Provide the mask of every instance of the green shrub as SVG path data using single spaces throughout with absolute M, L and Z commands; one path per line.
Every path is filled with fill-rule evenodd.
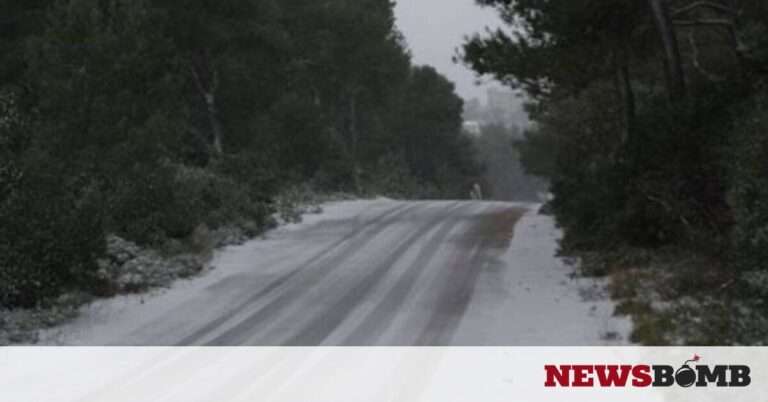
M 729 196 L 729 200 L 734 212 L 735 224 L 732 233 L 733 256 L 736 266 L 741 269 L 751 271 L 768 269 L 768 99 L 760 97 L 746 107 L 739 117 L 733 134 L 734 142 L 732 157 L 731 186 Z
M 138 167 L 120 180 L 115 192 L 111 195 L 110 210 L 111 229 L 120 236 L 144 245 L 157 245 L 168 239 L 184 238 L 191 234 L 196 227 L 203 223 L 214 229 L 225 225 L 236 224 L 246 220 L 261 226 L 265 224 L 271 211 L 268 202 L 254 198 L 252 194 L 256 192 L 246 185 L 208 169 L 163 163 L 153 167 Z
M 0 181 L 6 181 L 6 191 L 0 203 L 0 306 L 13 306 L 32 307 L 58 296 L 66 291 L 88 288 L 93 284 L 97 268 L 96 260 L 104 251 L 104 236 L 97 204 L 90 194 L 77 194 L 62 184 L 62 178 L 41 166 L 40 171 L 26 170 L 22 179 L 9 184 L 7 173 Z
M 397 198 L 425 198 L 434 194 L 438 191 L 432 186 L 423 185 L 412 173 L 405 158 L 402 154 L 388 154 L 379 159 L 374 169 L 366 179 L 366 192 L 372 195 L 382 195 Z
M 202 209 L 198 200 L 183 196 L 177 185 L 174 169 L 169 166 L 159 164 L 155 166 L 137 166 L 130 171 L 123 173 L 113 184 L 114 188 L 109 191 L 108 213 L 109 219 L 108 228 L 120 236 L 142 244 L 158 244 L 169 238 L 187 237 L 202 220 Z
M 320 205 L 321 199 L 308 183 L 303 185 L 296 185 L 290 186 L 282 190 L 275 198 L 274 205 L 277 213 L 283 222 L 292 223 L 297 223 L 301 222 L 303 213 L 323 211 Z
M 521 149 L 528 160 L 544 151 L 531 138 L 546 138 L 544 143 L 554 147 L 556 157 L 552 173 L 553 208 L 561 225 L 567 229 L 565 243 L 568 248 L 611 248 L 621 244 L 645 247 L 656 247 L 673 244 L 720 253 L 732 217 L 724 195 L 727 182 L 725 152 L 728 125 L 728 103 L 735 95 L 713 91 L 713 95 L 700 97 L 671 106 L 665 99 L 655 95 L 643 100 L 630 135 L 626 142 L 621 141 L 621 129 L 605 111 L 611 109 L 611 98 L 600 86 L 584 92 L 580 98 L 564 100 L 553 106 L 538 128 L 529 134 L 528 146 Z
M 90 286 L 97 270 L 96 259 L 104 250 L 104 236 L 101 229 L 101 216 L 97 209 L 98 199 L 90 180 L 83 176 L 76 179 L 63 177 L 58 165 L 44 158 L 40 152 L 33 152 L 30 146 L 31 132 L 29 122 L 16 105 L 16 98 L 10 91 L 0 91 L 0 307 L 32 307 L 57 296 L 66 291 Z M 74 181 L 80 182 L 76 187 Z
M 195 204 L 194 208 L 200 211 L 200 219 L 197 223 L 204 223 L 211 228 L 215 229 L 225 225 L 236 225 L 246 221 L 261 226 L 265 225 L 272 210 L 269 200 L 263 192 L 263 188 L 253 179 L 244 183 L 222 173 L 207 169 L 182 166 L 176 166 L 175 182 L 177 198 L 181 199 L 190 200 Z

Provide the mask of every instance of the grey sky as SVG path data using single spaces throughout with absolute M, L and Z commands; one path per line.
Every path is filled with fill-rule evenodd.
M 405 36 L 412 52 L 415 63 L 432 65 L 456 83 L 458 93 L 466 99 L 477 97 L 484 99 L 486 90 L 492 83 L 487 83 L 480 87 L 475 86 L 476 77 L 474 73 L 461 64 L 455 64 L 451 61 L 456 48 L 461 45 L 464 36 L 473 33 L 483 31 L 486 26 L 497 27 L 503 23 L 492 9 L 478 7 L 473 0 L 396 0 L 397 4 L 396 8 L 397 22 L 399 28 Z M 491 81 L 486 78 L 484 82 Z

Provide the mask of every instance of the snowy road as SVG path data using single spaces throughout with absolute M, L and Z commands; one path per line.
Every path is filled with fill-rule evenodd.
M 554 257 L 558 233 L 550 218 L 536 215 L 534 205 L 472 202 L 404 202 L 378 200 L 335 203 L 327 206 L 325 214 L 308 216 L 304 223 L 275 230 L 262 239 L 220 251 L 212 263 L 217 268 L 201 278 L 180 282 L 171 289 L 152 295 L 122 297 L 92 304 L 74 322 L 43 335 L 47 343 L 73 345 L 510 345 L 597 345 L 624 342 L 629 325 L 625 320 L 612 317 L 613 306 L 603 298 L 593 296 L 599 288 L 590 281 L 571 279 L 572 269 Z

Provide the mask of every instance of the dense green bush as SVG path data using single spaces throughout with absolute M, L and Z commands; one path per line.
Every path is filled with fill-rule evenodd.
M 605 110 L 611 110 L 613 99 L 610 87 L 596 86 L 582 92 L 580 97 L 566 99 L 549 106 L 549 110 L 539 118 L 541 123 L 528 132 L 528 137 L 537 140 L 525 142 L 521 148 L 525 162 L 549 153 L 553 162 L 531 166 L 533 172 L 545 173 L 552 178 L 552 190 L 556 197 L 553 206 L 560 222 L 567 230 L 565 242 L 569 248 L 610 248 L 618 244 L 651 247 L 673 244 L 696 247 L 715 253 L 720 253 L 732 220 L 730 209 L 725 200 L 728 158 L 725 152 L 729 139 L 724 133 L 729 131 L 728 107 L 734 95 L 713 90 L 714 94 L 671 105 L 660 95 L 643 99 L 630 137 L 622 141 L 618 121 L 606 118 Z
M 201 222 L 214 229 L 224 225 L 241 223 L 245 220 L 262 227 L 266 224 L 273 209 L 265 190 L 264 183 L 258 179 L 258 170 L 253 170 L 254 176 L 249 182 L 238 181 L 221 173 L 206 169 L 180 165 L 176 167 L 175 184 L 178 199 L 192 200 L 201 215 Z
M 747 103 L 738 115 L 736 126 L 733 133 L 734 141 L 732 156 L 731 186 L 729 200 L 734 210 L 735 224 L 732 234 L 734 260 L 741 270 L 764 270 L 768 268 L 768 98 L 761 96 Z
M 198 225 L 203 224 L 215 229 L 222 226 L 247 221 L 262 227 L 267 221 L 272 209 L 269 201 L 253 196 L 258 192 L 247 185 L 207 169 L 162 163 L 152 167 L 140 166 L 120 180 L 109 194 L 109 228 L 122 237 L 146 245 L 157 245 L 168 239 L 188 237 Z
M 567 229 L 565 243 L 570 247 L 594 245 L 614 238 L 615 233 L 605 230 L 615 226 L 616 213 L 626 200 L 624 181 L 627 174 L 626 169 L 616 168 L 622 149 L 616 123 L 605 119 L 605 111 L 615 108 L 608 86 L 598 86 L 582 93 L 583 99 L 567 99 L 553 106 L 540 116 L 541 123 L 529 131 L 528 138 L 543 138 L 548 140 L 537 142 L 529 142 L 521 148 L 524 162 L 537 159 L 537 155 L 551 155 L 549 164 L 552 190 L 556 197 L 552 204 L 562 226 Z M 534 166 L 531 173 L 539 173 Z M 592 103 L 600 106 L 592 109 Z
M 40 302 L 57 296 L 66 290 L 84 288 L 90 285 L 97 268 L 95 260 L 104 250 L 104 237 L 101 227 L 101 215 L 97 207 L 98 198 L 90 181 L 83 177 L 64 180 L 59 176 L 59 166 L 53 163 L 42 163 L 43 154 L 30 148 L 31 130 L 29 121 L 18 109 L 15 95 L 9 90 L 0 91 L 0 306 L 34 306 Z
M 96 259 L 104 250 L 104 236 L 101 224 L 101 215 L 95 199 L 88 192 L 79 194 L 61 183 L 60 179 L 49 167 L 43 166 L 38 170 L 26 169 L 20 179 L 9 183 L 7 172 L 1 179 L 4 194 L 0 202 L 0 306 L 17 306 L 32 307 L 43 301 L 53 298 L 68 290 L 88 289 L 93 283 L 97 268 Z
M 366 192 L 372 195 L 380 195 L 398 198 L 408 197 L 421 198 L 427 198 L 437 196 L 437 189 L 431 186 L 419 182 L 417 178 L 413 175 L 408 165 L 406 158 L 402 155 L 389 154 L 381 157 L 373 170 L 368 174 L 367 181 Z
M 192 232 L 202 219 L 203 212 L 197 200 L 182 196 L 176 184 L 175 173 L 172 167 L 161 165 L 155 166 L 136 166 L 133 170 L 126 172 L 116 180 L 108 193 L 109 200 L 108 205 L 109 229 L 120 236 L 142 244 L 157 244 L 168 238 L 181 238 Z

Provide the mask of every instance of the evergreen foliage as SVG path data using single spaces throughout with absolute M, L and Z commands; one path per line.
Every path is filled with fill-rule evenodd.
M 461 129 L 461 102 L 451 83 L 430 68 L 412 66 L 406 45 L 394 25 L 393 4 L 387 0 L 220 0 L 95 0 L 21 1 L 2 0 L 0 8 L 0 307 L 33 306 L 69 290 L 90 290 L 107 232 L 144 245 L 158 245 L 171 239 L 185 239 L 202 223 L 212 228 L 227 225 L 267 226 L 276 209 L 275 198 L 280 191 L 309 182 L 320 192 L 384 193 L 403 196 L 453 197 L 468 194 L 468 181 L 479 169 Z
M 552 206 L 567 235 L 562 243 L 566 251 L 610 253 L 628 247 L 652 249 L 675 248 L 716 261 L 725 269 L 723 289 L 732 289 L 731 296 L 755 295 L 754 288 L 762 286 L 749 279 L 768 269 L 768 230 L 766 122 L 768 118 L 766 103 L 768 10 L 765 1 L 749 0 L 717 1 L 615 0 L 607 1 L 477 0 L 481 4 L 496 8 L 509 24 L 509 29 L 471 37 L 465 44 L 462 59 L 480 73 L 487 73 L 528 93 L 534 126 L 519 147 L 529 172 L 550 178 L 555 198 Z M 749 285 L 745 288 L 729 286 L 734 275 Z

